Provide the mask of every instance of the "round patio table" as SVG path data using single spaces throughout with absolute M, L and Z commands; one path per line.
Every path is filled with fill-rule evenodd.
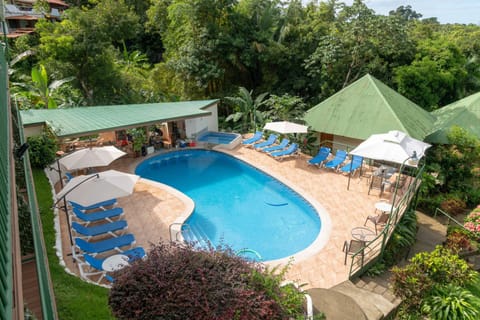
M 375 239 L 376 235 L 376 233 L 372 230 L 368 228 L 364 227 L 356 227 L 351 230 L 351 234 L 353 239 L 365 242 L 371 241 Z
M 119 270 L 129 265 L 129 257 L 125 255 L 121 254 L 117 254 L 109 257 L 104 260 L 102 264 L 102 268 L 106 271 L 110 272 Z

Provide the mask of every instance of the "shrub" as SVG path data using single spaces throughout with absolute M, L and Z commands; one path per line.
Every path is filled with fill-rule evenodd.
M 475 248 L 470 238 L 470 234 L 466 231 L 459 229 L 455 229 L 455 230 L 449 233 L 448 233 L 445 245 L 448 249 L 450 249 L 454 252 L 459 252 L 463 250 L 470 251 L 470 250 L 474 250 Z
M 454 195 L 448 195 L 447 199 L 443 200 L 440 205 L 440 208 L 444 211 L 454 216 L 464 213 L 466 208 L 466 203 L 458 197 Z
M 480 318 L 480 299 L 476 297 L 468 290 L 452 284 L 448 284 L 444 286 L 436 286 L 425 300 L 421 308 L 422 313 L 427 314 L 432 319 L 442 320 L 457 319 L 474 320 Z
M 302 294 L 287 287 L 279 287 L 284 270 L 278 276 L 267 270 L 259 263 L 245 260 L 226 247 L 221 247 L 197 250 L 191 245 L 184 245 L 160 242 L 157 246 L 153 246 L 146 259 L 134 262 L 131 267 L 123 269 L 114 275 L 116 279 L 109 296 L 109 304 L 114 315 L 120 319 L 286 319 L 299 316 L 303 301 L 297 298 Z
M 473 234 L 476 238 L 480 238 L 480 204 L 479 206 L 470 212 L 468 216 L 464 219 L 464 227 Z
M 414 256 L 408 265 L 402 268 L 396 267 L 392 268 L 393 276 L 392 274 L 393 289 L 395 294 L 403 299 L 408 308 L 412 308 L 421 304 L 425 296 L 429 294 L 436 284 L 448 284 L 450 283 L 461 286 L 473 282 L 476 274 L 468 265 L 465 261 L 460 258 L 450 250 L 441 246 L 437 246 L 435 250 L 431 252 L 422 252 Z
M 48 165 L 54 162 L 56 157 L 57 145 L 55 139 L 46 133 L 41 134 L 43 135 L 30 137 L 27 140 L 29 147 L 28 151 L 31 165 L 33 167 L 43 169 Z

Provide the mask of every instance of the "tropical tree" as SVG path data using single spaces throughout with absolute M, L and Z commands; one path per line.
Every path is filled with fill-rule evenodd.
M 31 108 L 45 108 L 52 109 L 57 108 L 57 103 L 53 97 L 53 93 L 63 85 L 73 80 L 75 77 L 69 77 L 64 79 L 52 81 L 49 85 L 49 81 L 46 68 L 41 64 L 31 69 L 31 81 L 17 82 L 12 83 L 13 88 L 12 92 L 16 102 L 20 102 L 20 108 L 26 109 Z
M 47 21 L 40 21 L 35 25 L 40 38 L 40 44 L 38 50 L 40 61 L 50 70 L 54 70 L 58 77 L 74 76 L 76 81 L 71 83 L 80 89 L 88 104 L 96 104 L 115 103 L 122 97 L 118 92 L 126 86 L 115 62 L 118 52 L 117 48 L 121 47 L 124 41 L 135 38 L 139 29 L 138 17 L 126 6 L 124 1 L 100 0 L 92 8 L 71 8 L 64 13 L 63 20 L 59 23 L 51 23 Z
M 262 111 L 258 109 L 264 104 L 264 100 L 268 93 L 259 94 L 256 98 L 252 98 L 253 91 L 248 91 L 245 87 L 240 87 L 236 97 L 224 97 L 225 102 L 233 106 L 234 111 L 235 112 L 227 116 L 226 121 L 230 121 L 236 124 L 239 124 L 238 129 L 244 132 L 257 129 L 257 122 L 262 123 L 263 121 Z

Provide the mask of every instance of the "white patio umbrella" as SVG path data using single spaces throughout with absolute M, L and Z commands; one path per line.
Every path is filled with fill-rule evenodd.
M 73 201 L 83 206 L 87 206 L 111 199 L 132 195 L 134 186 L 140 177 L 136 175 L 121 172 L 114 170 L 109 170 L 103 172 L 87 175 L 82 175 L 72 178 L 56 196 L 57 201 L 55 202 L 54 207 L 63 199 L 64 205 L 64 209 L 67 221 L 70 243 L 73 244 L 73 241 L 71 233 L 67 202 L 69 200 Z
M 70 200 L 84 206 L 87 206 L 114 198 L 124 197 L 132 194 L 134 186 L 140 177 L 136 175 L 121 172 L 114 170 L 109 170 L 103 172 L 87 175 L 82 175 L 72 178 L 56 196 L 58 201 L 65 197 L 67 201 Z
M 276 122 L 270 122 L 265 124 L 264 129 L 265 130 L 269 130 L 277 132 L 282 134 L 297 133 L 307 133 L 308 129 L 308 126 L 303 125 L 287 121 L 280 121 Z
M 76 151 L 63 157 L 59 159 L 59 163 L 67 170 L 71 170 L 94 167 L 102 166 L 106 166 L 115 160 L 127 154 L 113 146 L 105 146 L 103 147 L 99 147 L 87 148 Z
M 419 160 L 424 156 L 425 152 L 431 145 L 416 139 L 412 138 L 405 133 L 397 130 L 394 130 L 384 134 L 376 134 L 372 135 L 349 153 L 352 155 L 364 156 L 362 157 L 375 160 L 381 160 L 416 167 Z M 414 161 L 406 161 L 410 159 Z

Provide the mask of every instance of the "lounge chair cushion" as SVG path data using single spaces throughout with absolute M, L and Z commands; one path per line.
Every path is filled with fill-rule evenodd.
M 85 226 L 77 222 L 72 222 L 72 229 L 77 233 L 89 239 L 95 236 L 109 234 L 115 237 L 118 236 L 114 232 L 127 229 L 128 228 L 127 221 L 123 220 L 119 220 L 117 221 L 111 222 L 90 227 Z
M 255 143 L 261 139 L 263 135 L 263 132 L 259 131 L 258 131 L 250 138 L 246 139 L 242 141 L 243 142 L 241 143 L 246 145 Z
M 73 207 L 72 211 L 78 219 L 82 220 L 88 224 L 88 223 L 101 220 L 106 220 L 110 222 L 112 222 L 111 218 L 115 217 L 119 217 L 123 215 L 124 213 L 123 208 L 118 207 L 111 209 L 93 212 L 91 213 L 86 213 L 82 212 L 79 208 Z
M 110 200 L 103 201 L 98 203 L 92 204 L 88 206 L 83 206 L 75 202 L 71 201 L 68 202 L 72 205 L 72 206 L 77 208 L 80 210 L 85 211 L 97 209 L 101 209 L 105 210 L 105 207 L 112 206 L 116 204 L 117 203 L 117 199 L 108 199 Z
M 89 242 L 83 239 L 79 238 L 75 238 L 75 245 L 81 250 L 87 253 L 91 253 L 95 254 L 113 250 L 115 249 L 120 252 L 124 252 L 118 248 L 125 246 L 132 245 L 135 243 L 135 238 L 133 234 L 128 234 L 113 238 L 112 238 L 95 242 Z

